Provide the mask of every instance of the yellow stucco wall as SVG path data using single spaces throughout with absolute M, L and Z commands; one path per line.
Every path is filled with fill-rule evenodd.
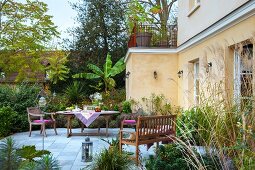
M 127 99 L 134 99 L 139 100 L 144 97 L 149 97 L 152 93 L 159 94 L 163 94 L 170 100 L 171 104 L 180 106 L 186 108 L 193 106 L 194 102 L 193 79 L 193 62 L 199 59 L 200 71 L 199 78 L 204 91 L 206 91 L 206 87 L 209 82 L 215 83 L 215 82 L 219 83 L 222 81 L 226 92 L 231 92 L 227 94 L 233 93 L 233 60 L 234 56 L 232 47 L 236 44 L 255 37 L 255 16 L 251 17 L 212 37 L 197 45 L 176 53 L 166 53 L 162 54 L 158 53 L 137 53 L 133 52 L 129 54 L 128 60 L 126 62 L 126 71 L 131 73 L 126 81 Z M 206 67 L 208 62 L 212 62 L 212 68 L 210 68 L 208 73 L 206 73 Z M 183 76 L 179 79 L 176 73 L 180 70 L 183 70 Z M 155 70 L 157 73 L 157 79 L 154 78 L 153 73 Z
M 188 15 L 190 11 L 189 2 L 191 0 L 179 0 L 178 3 L 178 19 L 179 17 L 178 24 L 178 45 L 182 44 L 183 43 L 189 39 L 205 29 L 234 10 L 249 0 L 200 0 L 200 7 L 189 16 Z
M 194 103 L 194 96 L 192 76 L 193 74 L 192 66 L 189 69 L 189 65 L 191 65 L 193 60 L 199 59 L 199 63 L 200 71 L 199 76 L 201 84 L 200 86 L 204 86 L 203 90 L 205 91 L 209 81 L 212 83 L 223 81 L 224 87 L 226 91 L 232 93 L 233 89 L 233 60 L 234 58 L 233 49 L 229 47 L 233 45 L 255 37 L 255 15 L 230 28 L 207 40 L 203 42 L 198 45 L 178 53 L 178 57 L 179 69 L 184 71 L 183 78 L 179 79 L 178 86 L 182 89 L 178 93 L 179 105 L 186 108 L 192 106 Z M 212 62 L 212 67 L 209 71 L 209 73 L 206 73 L 206 66 L 208 62 Z
M 127 99 L 134 99 L 139 101 L 143 98 L 149 98 L 153 93 L 157 95 L 163 94 L 168 99 L 171 104 L 177 105 L 178 100 L 177 85 L 177 69 L 178 65 L 177 54 L 159 54 L 137 53 L 133 53 L 129 56 L 126 67 L 126 72 L 130 72 L 129 78 L 126 79 L 126 86 L 127 96 L 126 94 Z M 154 78 L 154 70 L 157 74 L 157 79 Z

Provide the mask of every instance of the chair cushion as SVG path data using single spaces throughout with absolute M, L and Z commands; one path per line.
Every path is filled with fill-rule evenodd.
M 43 120 L 33 120 L 34 123 L 44 123 L 42 122 L 49 123 L 53 121 L 51 120 L 49 120 L 45 119 Z
M 124 123 L 129 124 L 135 124 L 136 122 L 136 120 L 124 120 Z

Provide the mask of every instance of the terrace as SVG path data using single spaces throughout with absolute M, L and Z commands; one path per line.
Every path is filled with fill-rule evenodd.
M 155 23 L 156 24 L 143 24 L 135 25 L 133 29 L 129 39 L 128 46 L 129 48 L 136 47 L 148 47 L 167 48 L 176 48 L 177 46 L 177 34 L 178 28 L 177 30 L 177 25 L 166 25 L 166 26 L 162 28 L 163 27 L 159 24 Z

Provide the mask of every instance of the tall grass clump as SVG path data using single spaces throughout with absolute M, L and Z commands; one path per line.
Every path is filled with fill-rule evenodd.
M 252 88 L 253 81 L 251 76 L 240 76 L 242 84 L 235 88 L 240 88 L 240 94 L 231 95 L 231 91 L 226 90 L 226 81 L 215 81 L 209 73 L 206 74 L 201 76 L 200 83 L 199 87 L 200 89 L 199 102 L 196 106 L 185 111 L 178 117 L 177 126 L 177 134 L 176 143 L 182 146 L 186 161 L 190 162 L 195 167 L 199 169 L 209 169 L 206 165 L 206 161 L 202 159 L 205 155 L 210 156 L 214 160 L 219 159 L 220 163 L 220 166 L 215 166 L 214 169 L 239 169 L 246 170 L 255 169 L 255 125 L 254 98 Z M 238 52 L 241 57 L 243 66 L 248 70 L 252 69 L 252 64 L 248 63 L 250 59 L 248 59 L 246 52 L 242 49 Z M 195 154 L 193 149 L 197 148 L 199 155 Z
M 108 149 L 104 149 L 97 155 L 93 161 L 91 169 L 94 170 L 115 170 L 113 169 L 120 170 L 125 170 L 132 169 L 132 168 L 134 165 L 133 161 L 129 158 L 128 154 L 124 152 L 120 152 L 119 148 L 114 146 Z

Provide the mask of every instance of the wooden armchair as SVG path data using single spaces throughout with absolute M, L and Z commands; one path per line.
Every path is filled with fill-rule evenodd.
M 32 129 L 32 125 L 39 125 L 41 126 L 41 130 L 40 133 L 46 136 L 46 132 L 45 128 L 46 124 L 54 125 L 53 126 L 54 130 L 56 135 L 57 135 L 56 126 L 56 122 L 53 116 L 53 113 L 47 113 L 40 110 L 40 108 L 36 107 L 31 107 L 27 108 L 29 126 L 29 138 L 31 135 Z M 49 119 L 44 119 L 45 114 L 46 115 L 50 115 L 51 118 Z

